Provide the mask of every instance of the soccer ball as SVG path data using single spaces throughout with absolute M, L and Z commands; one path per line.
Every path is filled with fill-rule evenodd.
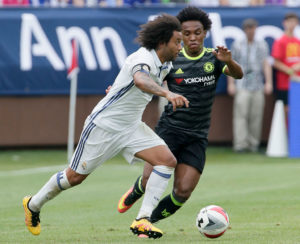
M 197 216 L 196 221 L 196 225 L 200 233 L 209 238 L 215 238 L 219 237 L 224 234 L 227 229 L 229 225 L 229 219 L 228 215 L 224 209 L 222 207 L 214 205 L 210 205 L 201 209 Z

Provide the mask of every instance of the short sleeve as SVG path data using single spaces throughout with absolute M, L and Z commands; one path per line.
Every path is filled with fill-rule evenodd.
M 227 66 L 225 63 L 221 61 L 216 58 L 214 59 L 216 59 L 215 63 L 216 61 L 215 66 L 216 64 L 216 71 L 217 69 L 219 73 L 224 73 Z
M 131 55 L 127 65 L 130 73 L 131 71 L 132 75 L 136 72 L 142 69 L 150 73 L 153 69 L 154 67 L 154 62 L 152 54 L 148 51 L 144 49 L 139 49 L 139 50 L 132 55 Z
M 142 63 L 135 65 L 132 69 L 131 74 L 132 72 L 132 76 L 137 72 L 142 72 L 147 74 L 148 76 L 150 73 L 150 68 L 147 64 Z
M 282 47 L 281 42 L 278 40 L 276 40 L 273 45 L 272 48 L 272 56 L 277 59 L 281 59 L 280 60 L 284 58 L 284 53 L 283 55 L 284 49 Z

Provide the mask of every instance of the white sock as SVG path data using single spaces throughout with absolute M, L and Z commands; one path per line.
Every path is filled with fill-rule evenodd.
M 70 188 L 71 186 L 68 181 L 66 174 L 66 170 L 64 170 L 53 175 L 49 180 L 39 191 L 39 192 L 32 197 L 29 203 L 29 207 L 31 210 L 35 212 L 39 212 L 44 203 L 52 199 L 56 196 L 63 190 Z
M 174 168 L 169 167 L 162 165 L 158 165 L 160 166 L 154 166 L 151 174 L 148 180 L 146 187 L 144 198 L 139 212 L 137 218 L 138 219 L 146 217 L 150 217 L 151 214 L 153 210 L 157 205 L 162 195 L 165 191 L 167 187 L 168 183 L 169 180 L 174 170 Z

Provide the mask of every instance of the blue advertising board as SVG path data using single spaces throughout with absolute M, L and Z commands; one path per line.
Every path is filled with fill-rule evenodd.
M 113 82 L 126 57 L 131 53 L 138 49 L 138 45 L 134 41 L 139 25 L 147 22 L 149 18 L 163 12 L 175 15 L 180 11 L 182 7 L 154 7 L 150 8 L 91 8 L 64 8 L 60 9 L 52 8 L 0 9 L 0 95 L 40 95 L 69 94 L 69 82 L 66 77 L 71 60 L 71 40 L 75 37 L 78 43 L 79 62 L 80 70 L 78 80 L 78 94 L 104 94 L 107 86 Z M 214 24 L 205 41 L 205 46 L 212 47 L 223 45 L 230 47 L 232 41 L 243 36 L 241 24 L 244 19 L 249 17 L 257 19 L 259 26 L 257 30 L 257 37 L 265 39 L 271 47 L 274 40 L 282 34 L 282 20 L 285 13 L 290 11 L 297 12 L 300 16 L 300 9 L 293 9 L 278 7 L 257 7 L 253 8 L 209 8 L 203 9 L 209 13 Z M 217 94 L 226 93 L 226 79 L 222 76 L 217 88 Z M 296 33 L 300 38 L 300 29 L 298 25 Z
M 289 113 L 288 120 L 289 124 L 288 129 L 289 133 L 288 139 L 289 137 L 289 157 L 294 158 L 300 158 L 300 105 L 299 101 L 300 93 L 300 81 L 299 79 L 297 80 L 291 80 L 290 84 L 289 95 Z

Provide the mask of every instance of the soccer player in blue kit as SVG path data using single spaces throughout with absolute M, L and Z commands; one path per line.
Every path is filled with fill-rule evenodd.
M 212 105 L 214 100 L 217 82 L 219 77 L 223 73 L 238 79 L 243 78 L 243 72 L 239 64 L 232 59 L 230 50 L 222 46 L 217 46 L 217 49 L 203 47 L 203 43 L 207 33 L 210 29 L 212 23 L 207 13 L 198 8 L 189 6 L 180 11 L 177 17 L 181 23 L 182 29 L 182 34 L 184 46 L 177 58 L 173 63 L 173 67 L 166 78 L 168 89 L 171 91 L 184 96 L 189 100 L 189 107 L 182 107 L 173 111 L 171 102 L 167 104 L 156 128 L 156 132 L 166 143 L 177 159 L 177 163 L 175 171 L 173 189 L 171 193 L 161 200 L 150 216 L 140 210 L 136 220 L 147 217 L 152 224 L 175 213 L 186 201 L 191 195 L 197 185 L 203 170 L 206 158 L 206 154 L 207 140 L 210 123 Z M 118 205 L 118 211 L 122 213 L 126 212 L 143 194 L 149 188 L 146 185 L 153 167 L 149 164 L 145 163 L 143 175 L 138 178 L 135 183 L 121 198 Z M 134 234 L 141 234 L 134 225 L 130 227 Z M 148 200 L 145 197 L 142 204 L 142 210 Z
M 79 142 L 68 167 L 64 170 L 54 174 L 38 192 L 32 196 L 23 197 L 23 205 L 25 213 L 25 222 L 28 229 L 33 235 L 39 235 L 41 230 L 40 219 L 40 212 L 43 205 L 63 191 L 80 184 L 100 165 L 120 152 L 130 164 L 136 156 L 137 157 L 150 163 L 153 167 L 153 172 L 150 177 L 147 184 L 149 190 L 145 194 L 145 198 L 149 200 L 145 206 L 146 210 L 152 212 L 166 188 L 170 177 L 176 165 L 176 159 L 163 140 L 141 120 L 145 107 L 152 99 L 153 95 L 163 96 L 173 104 L 173 108 L 184 106 L 188 107 L 189 102 L 184 96 L 176 94 L 162 87 L 162 83 L 172 66 L 171 61 L 175 59 L 181 49 L 182 36 L 180 23 L 176 17 L 164 14 L 141 26 L 137 40 L 142 47 L 127 58 L 114 83 L 109 93 L 96 105 L 91 114 L 87 118 Z M 134 222 L 134 229 L 150 237 L 159 238 L 163 232 L 151 224 L 146 218 Z

